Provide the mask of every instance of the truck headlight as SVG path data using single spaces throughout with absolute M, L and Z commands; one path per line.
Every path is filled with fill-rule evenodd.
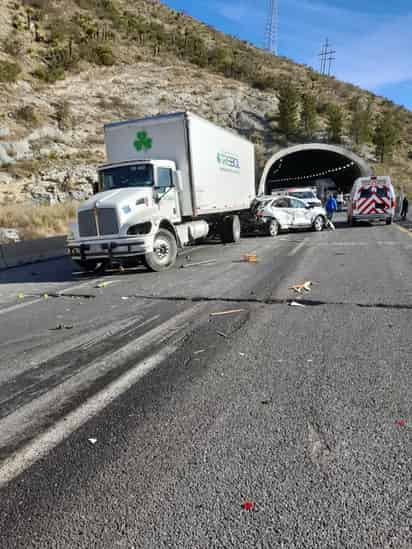
M 130 227 L 129 228 L 127 232 L 128 235 L 142 235 L 149 234 L 151 230 L 152 226 L 152 222 L 144 222 L 146 223 L 142 223 L 134 225 Z

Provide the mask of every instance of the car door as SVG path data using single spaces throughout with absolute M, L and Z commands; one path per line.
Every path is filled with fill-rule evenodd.
M 307 208 L 304 202 L 298 199 L 294 198 L 290 198 L 291 206 L 293 214 L 293 227 L 306 227 L 311 225 L 311 210 Z
M 288 228 L 293 226 L 293 211 L 291 207 L 290 198 L 284 196 L 274 200 L 269 208 L 272 212 L 273 217 L 279 222 L 282 228 Z

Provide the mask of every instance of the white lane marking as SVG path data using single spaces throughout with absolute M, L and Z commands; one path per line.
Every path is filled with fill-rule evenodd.
M 5 308 L 0 309 L 0 315 L 3 315 L 12 311 L 27 307 L 28 306 L 33 305 L 43 300 L 41 299 L 35 299 L 35 300 L 23 302 L 23 303 L 18 304 Z
M 45 456 L 53 449 L 84 424 L 103 410 L 116 399 L 169 357 L 178 349 L 174 346 L 168 346 L 140 363 L 88 400 L 78 408 L 58 421 L 53 426 L 30 442 L 14 455 L 6 459 L 0 466 L 0 488 L 4 486 L 22 473 L 37 461 Z
M 288 253 L 288 256 L 293 256 L 297 254 L 306 244 L 308 240 L 309 239 L 305 238 L 296 246 Z
M 177 324 L 182 330 L 194 324 L 193 317 L 199 316 L 199 312 L 204 308 L 205 304 L 197 304 L 162 323 L 111 353 L 94 361 L 88 366 L 65 381 L 37 398 L 23 405 L 0 421 L 0 447 L 6 447 L 12 444 L 28 430 L 40 429 L 39 425 L 43 418 L 47 418 L 51 411 L 57 412 L 80 391 L 90 386 L 98 379 L 119 367 L 127 360 L 132 360 L 136 355 L 154 344 L 159 345 L 160 342 L 165 340 L 167 335 L 172 336 L 176 334 L 175 328 Z

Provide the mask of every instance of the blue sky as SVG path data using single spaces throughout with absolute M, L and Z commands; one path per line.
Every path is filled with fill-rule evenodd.
M 279 22 L 278 43 L 279 54 L 298 62 L 307 64 L 319 70 L 319 52 L 327 36 L 336 51 L 333 73 L 336 77 L 370 90 L 412 110 L 412 0 L 285 0 L 278 0 L 278 18 Z M 259 46 L 263 45 L 268 0 L 163 0 L 166 5 L 191 15 L 223 31 L 251 42 Z

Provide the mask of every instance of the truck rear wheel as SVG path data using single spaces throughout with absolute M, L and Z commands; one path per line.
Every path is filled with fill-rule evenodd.
M 240 240 L 241 231 L 240 220 L 238 215 L 234 215 L 232 216 L 228 216 L 223 219 L 220 226 L 220 234 L 221 238 L 224 243 L 234 243 Z
M 174 235 L 169 231 L 165 229 L 159 229 L 154 239 L 154 247 L 153 252 L 145 254 L 143 261 L 144 265 L 151 271 L 158 272 L 168 270 L 175 264 L 177 255 L 177 244 Z
M 393 221 L 393 219 L 394 218 L 390 217 L 386 219 L 386 225 L 391 225 Z

